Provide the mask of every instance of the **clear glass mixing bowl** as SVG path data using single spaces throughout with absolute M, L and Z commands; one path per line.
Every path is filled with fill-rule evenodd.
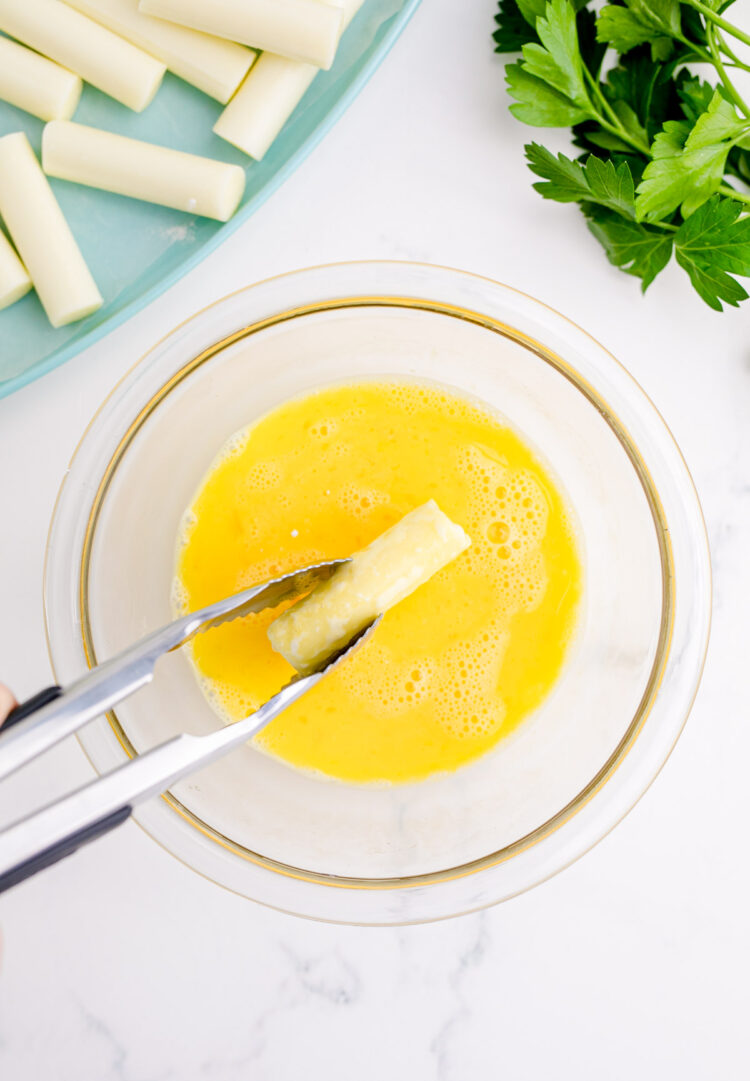
M 606 834 L 642 795 L 668 756 L 683 726 L 700 680 L 710 623 L 710 561 L 699 503 L 684 461 L 656 409 L 617 361 L 581 329 L 534 299 L 492 281 L 438 267 L 395 263 L 357 263 L 308 269 L 251 286 L 213 305 L 174 330 L 136 365 L 101 407 L 78 446 L 58 499 L 49 539 L 44 589 L 51 662 L 62 684 L 170 618 L 170 586 L 178 521 L 217 450 L 228 436 L 288 397 L 336 381 L 378 377 L 430 379 L 482 399 L 519 429 L 560 477 L 575 511 L 585 562 L 583 611 L 574 650 L 554 691 L 532 717 L 483 759 L 447 776 L 394 787 L 352 786 L 304 775 L 246 745 L 137 811 L 138 822 L 168 851 L 215 882 L 276 908 L 319 919 L 374 924 L 425 921 L 472 910 L 514 896 L 568 865 Z M 81 733 L 81 743 L 101 773 L 181 731 L 206 732 L 219 724 L 200 692 L 186 658 L 178 653 L 161 661 L 153 684 Z

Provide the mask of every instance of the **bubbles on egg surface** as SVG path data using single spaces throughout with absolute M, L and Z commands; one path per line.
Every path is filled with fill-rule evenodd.
M 389 506 L 390 498 L 386 493 L 362 484 L 351 483 L 340 488 L 337 494 L 337 503 L 346 513 L 355 517 L 364 518 L 368 517 L 375 508 Z
M 492 521 L 487 528 L 487 538 L 494 544 L 503 544 L 508 540 L 510 532 L 508 524 L 503 521 Z
M 215 461 L 213 468 L 220 464 L 240 455 L 246 449 L 249 439 L 251 430 L 251 426 L 247 426 L 233 434 L 223 445 Z
M 324 416 L 307 426 L 306 431 L 313 439 L 321 440 L 325 440 L 335 435 L 339 429 L 339 422 L 337 418 L 330 416 Z
M 488 631 L 468 642 L 457 643 L 442 656 L 440 665 L 442 677 L 439 686 L 433 688 L 431 696 L 436 719 L 449 734 L 460 739 L 486 737 L 502 725 L 505 714 L 505 707 L 501 697 L 500 674 L 508 633 L 498 620 Z
M 177 617 L 186 614 L 190 609 L 188 591 L 178 576 L 175 576 L 172 581 L 170 592 L 170 598 L 171 610 Z
M 254 558 L 252 564 L 241 569 L 235 577 L 235 591 L 237 592 L 315 564 L 322 562 L 328 557 L 321 548 L 310 546 L 303 547 L 291 547 L 287 550 L 278 550 L 272 555 L 262 556 Z
M 383 715 L 403 714 L 429 700 L 431 690 L 439 674 L 435 658 L 420 657 L 416 669 L 414 658 L 397 659 L 390 648 L 374 635 L 357 653 L 338 669 L 336 675 L 341 685 L 351 697 Z
M 284 478 L 284 472 L 277 460 L 261 460 L 255 462 L 246 469 L 243 476 L 243 487 L 251 491 L 267 491 L 277 487 L 281 484 Z
M 401 411 L 408 415 L 414 415 L 420 408 L 424 402 L 428 400 L 422 394 L 416 395 L 413 392 L 413 385 L 411 388 L 408 384 L 394 383 L 388 386 L 387 391 L 387 395 L 393 404 L 398 406 Z M 430 391 L 425 389 L 425 393 L 429 395 Z
M 225 725 L 233 723 L 247 716 L 256 710 L 262 703 L 257 701 L 255 697 L 234 686 L 212 679 L 204 675 L 194 663 L 193 667 L 202 693 L 210 707 Z
M 374 637 L 361 652 L 338 670 L 335 677 L 348 695 L 375 716 L 402 716 L 407 724 L 406 714 L 425 708 L 449 736 L 462 739 L 486 737 L 502 725 L 505 713 L 499 686 L 499 676 L 509 635 L 499 619 L 490 628 L 469 640 L 457 642 L 436 656 L 423 656 L 404 659 L 396 657 L 390 647 Z
M 177 542 L 177 551 L 179 552 L 186 547 L 197 524 L 198 519 L 192 505 L 183 513 L 178 527 Z
M 472 537 L 472 546 L 466 555 L 474 572 L 499 586 L 498 610 L 510 614 L 515 611 L 527 611 L 536 606 L 543 597 L 547 582 L 541 548 L 547 528 L 549 505 L 544 489 L 529 470 L 511 468 L 506 461 L 480 445 L 475 444 L 458 449 L 456 456 L 467 485 L 467 521 L 462 523 Z M 498 564 L 504 569 L 498 573 Z
M 352 457 L 354 452 L 351 444 L 347 441 L 342 439 L 338 439 L 331 444 L 327 449 L 327 454 L 333 459 L 339 461 Z

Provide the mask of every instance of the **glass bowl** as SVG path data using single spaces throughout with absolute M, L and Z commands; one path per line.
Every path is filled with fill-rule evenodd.
M 554 691 L 527 721 L 478 762 L 416 784 L 372 787 L 342 784 L 298 772 L 247 744 L 136 811 L 137 821 L 168 851 L 215 882 L 275 908 L 318 919 L 369 924 L 420 922 L 470 911 L 518 894 L 570 864 L 606 834 L 643 794 L 667 758 L 685 722 L 701 676 L 710 624 L 710 561 L 701 510 L 687 468 L 663 420 L 640 388 L 606 350 L 566 318 L 507 286 L 453 270 L 405 263 L 355 263 L 304 270 L 248 287 L 207 308 L 173 331 L 136 365 L 99 409 L 75 454 L 59 495 L 49 537 L 45 582 L 45 605 L 50 651 L 57 680 L 63 684 L 170 618 L 170 590 L 177 525 L 201 478 L 227 437 L 279 403 L 316 386 L 363 378 L 428 379 L 485 401 L 521 432 L 559 477 L 576 517 L 586 573 L 582 612 L 573 649 Z M 220 723 L 204 700 L 185 655 L 173 654 L 160 662 L 154 683 L 82 732 L 80 742 L 101 773 L 181 731 L 207 732 Z

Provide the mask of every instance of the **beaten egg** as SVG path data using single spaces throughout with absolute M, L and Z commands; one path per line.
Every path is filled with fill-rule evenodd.
M 583 570 L 572 517 L 558 482 L 518 432 L 490 410 L 447 389 L 422 383 L 365 381 L 321 389 L 280 405 L 228 441 L 213 463 L 185 515 L 178 543 L 174 591 L 175 607 L 181 613 L 305 565 L 352 554 L 430 498 L 471 536 L 471 547 L 386 614 L 376 633 L 357 651 L 255 738 L 258 746 L 293 766 L 347 782 L 405 782 L 456 769 L 490 750 L 541 704 L 559 678 L 573 635 L 583 587 Z M 228 623 L 194 639 L 189 648 L 192 664 L 210 704 L 227 723 L 255 710 L 295 674 L 293 668 L 269 645 L 267 630 L 280 608 Z

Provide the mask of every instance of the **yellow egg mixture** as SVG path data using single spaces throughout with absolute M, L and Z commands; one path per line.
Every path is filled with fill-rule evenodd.
M 187 514 L 177 556 L 175 598 L 180 611 L 189 610 L 309 563 L 348 555 L 361 548 L 416 507 L 431 499 L 472 537 L 471 547 L 386 615 L 372 638 L 256 738 L 261 747 L 291 764 L 349 782 L 403 782 L 454 769 L 484 753 L 520 723 L 548 694 L 560 672 L 573 631 L 582 587 L 582 569 L 571 520 L 554 480 L 519 435 L 477 404 L 428 383 L 370 382 L 333 386 L 283 404 L 231 440 L 214 463 Z M 254 710 L 291 678 L 294 669 L 271 648 L 265 633 L 278 609 L 223 625 L 192 640 L 192 660 L 210 702 L 225 719 L 237 719 Z

